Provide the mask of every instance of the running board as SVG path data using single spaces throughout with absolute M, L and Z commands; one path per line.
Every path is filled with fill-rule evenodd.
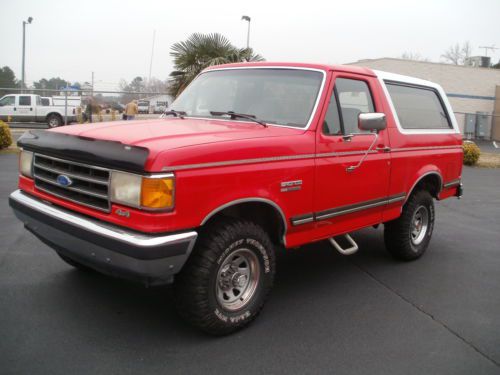
M 333 247 L 340 253 L 344 255 L 349 255 L 353 254 L 358 251 L 359 247 L 349 234 L 345 234 L 344 236 L 347 241 L 351 244 L 351 247 L 345 249 L 340 246 L 337 241 L 335 241 L 334 237 L 329 238 L 329 240 Z

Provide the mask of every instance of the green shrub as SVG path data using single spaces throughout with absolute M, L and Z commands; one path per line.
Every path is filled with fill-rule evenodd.
M 9 147 L 12 143 L 12 138 L 11 134 L 10 129 L 7 124 L 6 124 L 2 121 L 0 121 L 0 150 Z
M 463 163 L 470 166 L 474 165 L 478 162 L 480 155 L 480 148 L 474 143 L 470 141 L 465 141 L 463 144 Z

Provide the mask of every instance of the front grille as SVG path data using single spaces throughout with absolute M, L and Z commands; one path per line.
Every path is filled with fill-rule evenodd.
M 103 211 L 110 212 L 109 188 L 110 178 L 110 171 L 106 169 L 66 160 L 60 159 L 38 154 L 34 154 L 33 171 L 36 188 L 53 195 L 76 203 Z M 62 175 L 69 177 L 71 182 L 68 187 L 58 183 L 58 177 Z

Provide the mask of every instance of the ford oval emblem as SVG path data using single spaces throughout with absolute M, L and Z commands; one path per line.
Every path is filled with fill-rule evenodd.
M 62 186 L 67 187 L 72 185 L 73 183 L 73 182 L 68 176 L 64 175 L 59 175 L 57 178 L 57 183 Z

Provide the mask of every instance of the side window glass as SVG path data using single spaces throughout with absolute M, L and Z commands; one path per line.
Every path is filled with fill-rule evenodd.
M 340 118 L 338 110 L 337 99 L 336 101 L 335 89 L 331 96 L 330 101 L 328 105 L 328 110 L 325 117 L 323 125 L 323 133 L 327 135 L 341 135 L 342 133 L 340 122 Z
M 31 96 L 20 96 L 19 99 L 19 105 L 22 106 L 30 106 L 31 104 Z
M 15 97 L 13 96 L 7 96 L 0 100 L 0 106 L 14 106 L 15 104 Z
M 407 129 L 447 129 L 452 128 L 446 111 L 440 98 L 435 90 L 431 88 L 421 87 L 415 87 L 394 83 L 385 83 L 389 92 L 402 128 Z
M 363 81 L 341 78 L 337 78 L 335 85 L 338 95 L 341 113 L 345 134 L 358 133 L 362 132 L 358 128 L 358 117 L 360 113 L 375 112 L 372 97 L 367 83 Z

